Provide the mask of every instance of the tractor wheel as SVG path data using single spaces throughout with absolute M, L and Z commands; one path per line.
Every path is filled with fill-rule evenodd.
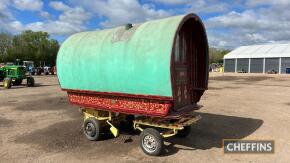
M 4 88 L 9 89 L 11 88 L 12 84 L 12 79 L 10 78 L 5 78 L 3 81 Z
M 94 141 L 98 140 L 100 136 L 100 122 L 96 119 L 92 117 L 87 119 L 84 122 L 83 127 L 83 131 L 88 140 Z
M 22 79 L 16 79 L 13 83 L 13 85 L 17 86 L 22 84 Z
M 33 87 L 35 83 L 34 78 L 32 77 L 27 77 L 27 86 L 29 87 Z
M 140 136 L 140 146 L 144 153 L 145 153 L 151 156 L 156 156 L 160 155 L 163 149 L 163 138 L 157 130 L 152 128 L 148 128 L 144 130 L 143 130 Z

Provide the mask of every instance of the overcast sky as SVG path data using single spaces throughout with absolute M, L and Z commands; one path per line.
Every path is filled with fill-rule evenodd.
M 60 1 L 38 0 L 0 0 L 0 31 L 16 34 L 24 30 L 42 31 L 46 31 L 54 38 L 61 42 L 70 35 L 77 32 L 84 31 L 108 28 L 124 24 L 128 22 L 133 23 L 156 19 L 193 12 L 198 14 L 202 19 L 205 24 L 207 30 L 210 46 L 221 48 L 233 48 L 243 45 L 273 43 L 281 43 L 290 42 L 290 0 L 238 0 L 234 1 L 228 0 L 223 1 L 215 0 L 68 0 Z

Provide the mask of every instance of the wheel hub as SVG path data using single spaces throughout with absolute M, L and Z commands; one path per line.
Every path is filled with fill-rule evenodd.
M 151 152 L 150 153 L 155 151 L 157 147 L 157 145 L 155 139 L 152 135 L 146 135 L 143 140 L 143 144 L 144 148 L 147 152 Z
M 85 130 L 86 134 L 92 137 L 96 134 L 96 130 L 93 124 L 91 123 L 87 123 L 86 127 L 85 125 Z

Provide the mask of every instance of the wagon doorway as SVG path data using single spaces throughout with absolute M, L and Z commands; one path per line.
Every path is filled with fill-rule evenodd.
M 173 54 L 172 76 L 174 85 L 173 89 L 174 99 L 174 109 L 177 110 L 185 106 L 192 104 L 197 103 L 205 90 L 207 89 L 208 71 L 208 47 L 207 40 L 204 28 L 200 21 L 194 18 L 188 18 L 183 24 L 177 33 L 175 39 Z

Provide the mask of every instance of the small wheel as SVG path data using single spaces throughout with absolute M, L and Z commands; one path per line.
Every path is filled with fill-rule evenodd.
M 9 89 L 11 88 L 12 84 L 12 79 L 10 78 L 6 78 L 3 80 L 3 84 L 4 88 Z
M 178 132 L 176 136 L 181 138 L 185 138 L 186 137 L 190 134 L 191 130 L 191 126 L 184 126 L 184 129 L 179 131 Z
M 145 153 L 151 156 L 156 156 L 161 154 L 163 147 L 163 138 L 157 130 L 152 128 L 148 128 L 144 130 L 143 130 L 140 136 L 140 146 L 144 153 Z
M 27 86 L 29 87 L 33 87 L 35 83 L 34 78 L 32 77 L 27 77 Z
M 92 118 L 89 118 L 84 121 L 83 130 L 84 133 L 87 138 L 88 139 L 92 141 L 98 140 L 100 136 L 100 123 L 97 119 L 90 117 Z

